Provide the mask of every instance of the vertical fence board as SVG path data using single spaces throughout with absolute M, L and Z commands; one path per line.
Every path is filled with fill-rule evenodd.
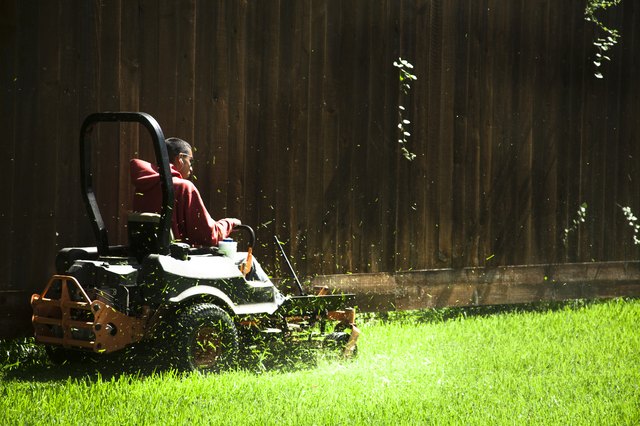
M 59 186 L 56 160 L 58 149 L 58 140 L 53 136 L 50 140 L 48 135 L 57 135 L 60 120 L 58 114 L 60 90 L 59 84 L 61 67 L 60 60 L 61 51 L 60 4 L 52 2 L 43 6 L 38 13 L 38 26 L 40 30 L 38 39 L 37 60 L 38 65 L 36 89 L 37 96 L 35 104 L 34 118 L 39 117 L 33 124 L 36 140 L 47 141 L 34 150 L 29 141 L 24 141 L 32 147 L 31 156 L 34 165 L 27 169 L 36 176 L 51 176 L 52 190 L 42 194 L 34 187 L 25 194 L 30 198 L 27 205 L 40 207 L 31 209 L 29 222 L 20 230 L 31 234 L 26 240 L 29 244 L 30 256 L 26 259 L 28 268 L 38 268 L 39 259 L 46 258 L 49 253 L 55 250 L 56 244 L 55 228 L 56 200 Z M 52 271 L 48 264 L 48 268 L 40 271 L 44 283 L 47 272 Z M 40 184 L 37 179 L 30 179 L 31 183 Z
M 312 26 L 312 14 L 313 8 L 310 2 L 300 2 L 294 0 L 284 6 L 292 8 L 291 18 L 292 33 L 290 86 L 292 91 L 288 111 L 290 115 L 290 127 L 288 132 L 291 163 L 282 169 L 289 169 L 288 178 L 288 199 L 285 208 L 288 212 L 288 234 L 281 237 L 276 233 L 282 239 L 289 244 L 285 246 L 295 268 L 298 269 L 298 262 L 304 259 L 306 252 L 304 240 L 308 228 L 305 220 L 306 215 L 303 209 L 305 193 L 313 191 L 306 186 L 305 172 L 308 161 L 308 139 L 307 134 L 310 122 L 309 106 L 310 80 L 309 71 L 311 54 Z M 288 276 L 284 263 L 280 262 L 282 274 Z M 277 251 L 274 255 L 276 259 L 280 259 L 280 255 Z
M 3 232 L 4 237 L 0 241 L 0 258 L 5 260 L 3 266 L 0 270 L 0 289 L 5 289 L 13 286 L 12 277 L 14 262 L 10 255 L 14 247 L 14 226 L 15 222 L 14 205 L 18 204 L 19 194 L 17 175 L 19 168 L 17 157 L 20 148 L 17 141 L 20 130 L 19 125 L 18 97 L 23 76 L 19 75 L 20 65 L 19 55 L 17 53 L 20 49 L 20 9 L 18 4 L 7 2 L 5 8 L 0 16 L 0 62 L 5 65 L 0 68 L 0 88 L 3 94 L 0 104 L 0 121 L 3 125 L 5 138 L 3 146 L 4 154 L 0 159 L 0 166 L 4 172 L 5 191 L 4 202 L 0 204 L 0 228 Z
M 140 9 L 141 5 L 139 1 L 127 1 L 122 3 L 122 9 L 120 22 L 122 38 L 120 51 L 119 110 L 124 111 L 140 111 L 140 55 L 138 42 L 142 35 L 140 31 Z M 120 144 L 119 154 L 118 207 L 119 223 L 122 224 L 115 229 L 118 234 L 117 240 L 125 244 L 127 240 L 127 228 L 121 225 L 127 223 L 127 216 L 132 207 L 132 201 L 134 192 L 130 177 L 129 160 L 135 157 L 140 150 L 139 146 L 140 132 L 147 133 L 146 129 L 140 129 L 139 124 L 122 124 L 120 128 L 119 140 Z
M 120 140 L 120 125 L 113 123 L 97 124 L 97 129 L 94 133 L 98 136 L 93 141 L 91 145 L 93 157 L 93 180 L 96 196 L 109 237 L 109 244 L 122 244 L 126 242 L 123 238 L 124 223 L 120 222 L 119 194 L 120 172 L 121 168 L 128 168 L 128 164 L 122 165 L 120 161 L 120 151 L 125 142 Z M 96 18 L 92 30 L 96 38 L 97 50 L 96 68 L 87 72 L 94 72 L 96 80 L 96 92 L 98 96 L 98 105 L 99 111 L 115 111 L 120 109 L 121 51 L 123 47 L 121 22 L 122 16 L 122 2 L 118 1 L 108 6 L 99 2 L 94 3 Z
M 621 66 L 620 83 L 621 117 L 640 117 L 640 83 L 633 73 L 640 67 L 640 57 L 637 53 L 640 48 L 640 28 L 631 24 L 640 22 L 640 7 L 634 3 L 624 3 L 624 28 L 629 28 L 625 33 L 621 41 L 621 45 L 616 52 L 622 57 Z M 620 152 L 627 154 L 621 157 L 624 168 L 619 177 L 621 187 L 619 204 L 623 207 L 630 206 L 633 212 L 640 212 L 640 204 L 637 197 L 640 192 L 640 164 L 637 160 L 640 156 L 640 146 L 637 142 L 637 132 L 623 120 L 620 124 L 619 134 L 621 146 Z M 633 244 L 633 231 L 625 219 L 623 223 L 624 228 L 620 238 L 624 243 L 625 250 L 624 259 L 630 259 L 638 258 L 640 248 Z
M 307 100 L 308 122 L 308 128 L 306 141 L 307 147 L 307 155 L 306 174 L 300 177 L 305 180 L 304 207 L 307 219 L 304 223 L 305 227 L 306 269 L 317 271 L 322 270 L 322 259 L 320 255 L 322 248 L 322 225 L 324 209 L 324 181 L 322 157 L 323 149 L 321 141 L 325 139 L 325 129 L 323 125 L 326 107 L 324 92 L 324 85 L 326 70 L 326 51 L 328 43 L 327 39 L 330 35 L 335 33 L 333 26 L 328 23 L 328 14 L 329 4 L 325 2 L 311 2 L 308 77 L 308 96 Z
M 39 68 L 45 65 L 39 61 L 39 41 L 42 39 L 38 13 L 32 13 L 28 5 L 17 3 L 17 63 L 15 74 L 17 95 L 16 110 L 16 119 L 15 160 L 17 165 L 14 176 L 14 185 L 19 185 L 12 206 L 10 228 L 4 234 L 10 242 L 12 253 L 23 253 L 22 257 L 10 254 L 7 258 L 11 274 L 5 288 L 12 289 L 21 287 L 23 281 L 17 278 L 22 273 L 36 269 L 31 255 L 40 237 L 35 231 L 38 212 L 34 209 L 38 204 L 38 197 L 42 192 L 38 191 L 39 179 L 34 178 L 33 169 L 37 167 L 42 173 L 41 164 L 36 166 L 38 159 L 42 162 L 42 158 L 30 159 L 34 153 L 34 144 L 41 144 L 42 135 L 34 124 L 38 121 L 38 88 Z M 33 274 L 32 278 L 37 284 L 42 279 L 46 272 L 39 270 Z M 20 164 L 29 161 L 30 168 Z
M 289 193 L 291 189 L 289 185 L 289 176 L 295 160 L 293 149 L 295 143 L 292 139 L 292 134 L 295 130 L 295 119 L 294 112 L 291 107 L 292 99 L 298 80 L 293 60 L 293 52 L 296 41 L 296 31 L 298 27 L 294 26 L 294 15 L 296 11 L 290 2 L 283 0 L 278 11 L 279 15 L 279 36 L 278 46 L 279 56 L 277 64 L 277 87 L 275 115 L 274 119 L 278 133 L 277 139 L 278 161 L 275 168 L 273 178 L 274 192 L 273 201 L 269 207 L 273 212 L 262 220 L 263 225 L 261 227 L 268 230 L 264 235 L 262 243 L 268 243 L 272 243 L 272 236 L 277 234 L 289 237 L 291 220 L 290 214 L 291 210 Z M 269 247 L 266 244 L 262 247 Z
M 224 11 L 220 11 L 222 5 L 214 2 L 198 2 L 194 5 L 193 30 L 193 90 L 192 94 L 193 118 L 192 137 L 188 140 L 194 149 L 193 172 L 196 177 L 195 182 L 204 201 L 211 211 L 224 206 L 224 202 L 220 203 L 221 194 L 216 190 L 226 183 L 218 181 L 213 177 L 222 169 L 225 180 L 228 175 L 225 159 L 229 149 L 222 149 L 222 144 L 227 143 L 228 126 L 219 126 L 218 122 L 227 122 L 225 105 L 228 101 L 226 92 L 217 90 L 222 87 L 227 88 L 228 83 L 220 84 L 220 80 L 224 80 L 215 67 L 226 67 L 226 55 L 220 55 L 220 59 L 216 61 L 209 59 L 218 47 L 216 42 L 226 43 L 226 29 L 223 24 L 226 19 Z M 217 114 L 222 116 L 221 120 L 217 119 Z M 222 132 L 221 138 L 216 131 Z
M 160 100 L 160 68 L 168 65 L 160 62 L 160 47 L 159 43 L 160 31 L 165 30 L 160 28 L 160 21 L 159 17 L 160 9 L 158 2 L 154 0 L 140 0 L 139 35 L 139 49 L 140 77 L 139 100 L 140 110 L 148 113 L 158 120 L 166 136 L 168 129 L 159 111 L 164 109 L 165 102 Z M 154 158 L 153 149 L 149 139 L 144 139 L 138 142 L 138 157 L 149 161 Z M 146 132 L 139 131 L 141 135 Z
M 430 36 L 433 26 L 432 19 L 434 15 L 431 3 L 423 0 L 416 16 L 416 32 L 415 49 L 407 58 L 414 66 L 414 70 L 417 80 L 413 82 L 409 97 L 409 104 L 402 103 L 409 112 L 412 105 L 415 113 L 407 116 L 411 123 L 408 150 L 417 156 L 410 166 L 418 169 L 415 181 L 408 182 L 408 188 L 417 193 L 413 204 L 407 200 L 398 204 L 397 209 L 398 223 L 409 223 L 414 228 L 409 233 L 415 241 L 417 252 L 421 253 L 423 262 L 436 265 L 438 248 L 437 231 L 439 224 L 437 218 L 438 206 L 437 199 L 438 149 L 439 145 L 434 137 L 438 124 L 432 118 L 431 111 L 438 107 L 438 103 L 431 100 L 438 99 L 437 86 L 430 62 L 433 40 Z M 415 263 L 406 258 L 411 252 L 398 247 L 395 254 L 403 260 L 402 264 L 395 263 L 396 270 L 416 267 Z M 400 174 L 407 162 L 400 153 L 400 149 L 395 149 L 399 165 L 396 173 Z M 396 139 L 400 137 L 400 133 L 396 128 Z M 402 192 L 399 185 L 397 197 Z M 407 99 L 401 95 L 400 99 Z
M 248 45 L 247 41 L 250 28 L 246 21 L 247 9 L 247 3 L 239 2 L 234 2 L 231 7 L 227 7 L 229 20 L 234 22 L 233 33 L 233 41 L 229 47 L 229 67 L 228 72 L 230 84 L 230 92 L 231 118 L 230 125 L 231 133 L 229 150 L 235 154 L 229 165 L 229 170 L 237 172 L 228 176 L 234 176 L 233 185 L 236 194 L 228 194 L 227 203 L 231 216 L 236 215 L 241 218 L 250 218 L 247 214 L 247 206 L 253 195 L 244 183 L 248 175 L 255 172 L 254 168 L 244 165 L 244 159 L 248 152 L 249 147 L 248 131 L 246 123 L 250 122 L 247 110 L 248 89 L 245 82 L 252 77 L 248 63 L 249 59 L 247 55 Z M 227 189 L 223 186 L 219 189 L 223 192 Z
M 56 249 L 78 244 L 81 240 L 81 236 L 89 230 L 89 225 L 84 213 L 84 208 L 79 187 L 78 123 L 83 119 L 81 112 L 80 93 L 85 90 L 79 82 L 81 81 L 81 50 L 78 44 L 82 35 L 81 27 L 76 24 L 82 16 L 82 10 L 69 3 L 61 3 L 59 22 L 60 28 L 70 29 L 60 32 L 60 44 L 59 103 L 56 107 L 57 113 L 57 149 L 55 155 L 56 195 L 54 199 Z M 50 257 L 52 252 L 47 252 L 46 257 Z M 75 226 L 69 226 L 72 222 Z

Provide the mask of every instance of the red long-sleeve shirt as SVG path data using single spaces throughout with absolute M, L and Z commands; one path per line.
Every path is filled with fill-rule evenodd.
M 174 189 L 174 196 L 175 200 L 172 221 L 173 238 L 197 246 L 213 246 L 230 234 L 233 228 L 232 222 L 227 219 L 222 219 L 218 221 L 213 220 L 209 214 L 195 185 L 190 181 L 182 178 L 181 174 L 171 164 L 171 170 Z M 135 187 L 135 193 L 133 199 L 133 210 L 137 212 L 161 213 L 162 193 L 158 168 L 148 162 L 134 158 L 130 162 L 130 169 L 131 179 Z

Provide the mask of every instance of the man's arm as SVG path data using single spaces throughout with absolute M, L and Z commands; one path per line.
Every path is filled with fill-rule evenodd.
M 235 226 L 239 225 L 241 221 L 234 218 L 227 218 L 216 221 L 210 216 L 195 185 L 189 181 L 183 181 L 181 187 L 176 192 L 176 211 L 178 226 L 183 238 L 191 245 L 209 246 L 213 246 L 217 245 L 219 241 L 229 236 Z

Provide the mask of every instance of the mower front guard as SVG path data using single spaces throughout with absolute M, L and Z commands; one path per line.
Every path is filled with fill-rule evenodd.
M 148 317 L 146 313 L 139 318 L 127 316 L 100 300 L 92 300 L 73 276 L 55 275 L 49 281 L 42 294 L 33 294 L 31 298 L 31 304 L 33 311 L 32 321 L 34 328 L 36 342 L 53 345 L 58 345 L 67 348 L 82 349 L 95 352 L 111 352 L 121 349 L 130 344 L 142 340 L 145 334 L 145 325 Z

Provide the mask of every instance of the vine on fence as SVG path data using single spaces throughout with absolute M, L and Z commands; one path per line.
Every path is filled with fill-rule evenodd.
M 621 209 L 629 226 L 632 228 L 633 234 L 633 241 L 634 245 L 640 245 L 640 223 L 638 223 L 638 219 L 633 213 L 630 206 L 623 207 L 618 205 Z M 568 238 L 571 233 L 577 230 L 580 224 L 585 222 L 586 220 L 587 203 L 582 203 L 576 213 L 576 216 L 569 227 L 564 229 L 563 240 L 564 245 L 567 245 Z
M 397 142 L 400 144 L 403 155 L 407 160 L 411 161 L 416 158 L 416 154 L 412 153 L 408 148 L 408 139 L 411 135 L 408 129 L 410 123 L 409 119 L 405 118 L 404 113 L 407 109 L 400 103 L 398 107 L 399 119 L 398 128 L 400 132 L 400 136 Z M 411 88 L 411 82 L 417 80 L 417 77 L 408 70 L 413 70 L 413 65 L 400 57 L 398 60 L 393 62 L 394 66 L 399 69 L 399 77 L 400 91 L 406 96 L 408 96 Z
M 596 78 L 602 79 L 603 77 L 600 67 L 604 61 L 610 61 L 610 57 L 608 56 L 608 52 L 618 41 L 620 37 L 619 31 L 613 28 L 608 28 L 596 14 L 599 11 L 604 11 L 610 7 L 620 4 L 622 0 L 587 0 L 584 15 L 586 21 L 594 23 L 599 31 L 605 34 L 601 36 L 597 37 L 593 44 L 596 48 L 596 58 L 593 62 L 596 68 L 596 72 L 594 74 Z
M 586 221 L 587 202 L 581 204 L 576 213 L 576 217 L 572 221 L 571 225 L 567 228 L 564 229 L 563 240 L 565 247 L 567 244 L 570 233 L 576 231 L 580 224 Z
M 633 231 L 633 241 L 635 245 L 640 245 L 640 236 L 639 238 L 640 230 L 640 224 L 638 224 L 638 218 L 634 215 L 629 206 L 625 207 L 621 207 L 624 215 Z

